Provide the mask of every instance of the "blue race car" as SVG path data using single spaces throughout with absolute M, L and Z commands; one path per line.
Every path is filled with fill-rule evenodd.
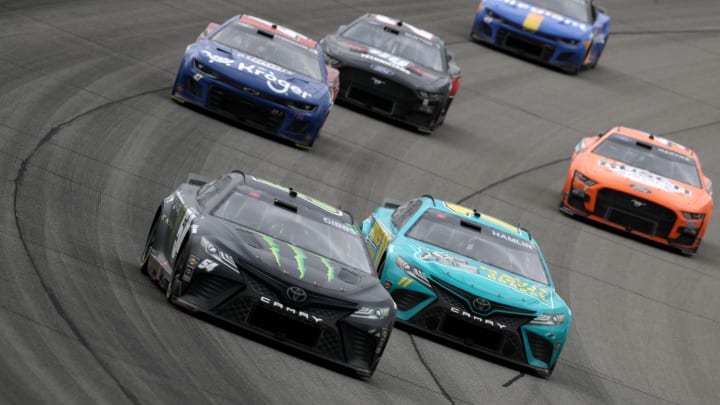
M 289 140 L 300 147 L 311 148 L 332 107 L 339 88 L 339 72 L 335 69 L 325 65 L 322 52 L 315 41 L 285 27 L 249 15 L 237 15 L 221 25 L 211 23 L 192 45 L 188 46 L 176 77 L 172 92 L 173 99 L 182 102 L 189 102 L 250 126 Z
M 596 66 L 608 40 L 610 20 L 604 9 L 596 6 L 594 0 L 481 0 L 478 6 L 471 33 L 472 40 L 489 44 L 516 54 L 559 68 L 568 73 L 575 74 L 584 69 L 592 68 Z
M 399 205 L 387 204 L 376 209 L 362 224 L 362 230 L 381 281 L 398 306 L 396 323 L 445 341 L 500 358 L 533 370 L 542 377 L 550 377 L 566 342 L 571 322 L 571 310 L 556 292 L 548 269 L 538 244 L 527 231 L 474 210 L 426 196 Z

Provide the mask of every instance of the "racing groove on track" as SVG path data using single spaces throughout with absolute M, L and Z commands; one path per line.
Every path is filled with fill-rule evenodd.
M 0 75 L 0 171 L 3 175 L 0 256 L 3 264 L 0 285 L 1 403 L 290 403 L 555 403 L 718 403 L 720 308 L 717 250 L 720 246 L 720 229 L 714 221 L 698 254 L 691 259 L 560 215 L 556 206 L 568 155 L 578 138 L 620 123 L 664 134 L 697 150 L 711 179 L 720 180 L 719 101 L 716 76 L 720 71 L 720 37 L 714 17 L 720 12 L 717 2 L 697 0 L 677 3 L 603 1 L 619 34 L 611 40 L 598 69 L 572 78 L 467 41 L 475 1 L 355 3 L 308 1 L 302 10 L 288 10 L 287 2 L 91 1 L 23 1 L 0 2 L 0 59 L 6 67 Z M 397 330 L 372 381 L 360 381 L 197 320 L 166 305 L 160 292 L 138 273 L 136 262 L 157 202 L 190 172 L 210 177 L 236 168 L 295 187 L 354 212 L 358 221 L 385 199 L 401 200 L 427 193 L 465 204 L 523 225 L 541 242 L 559 291 L 573 308 L 575 324 L 555 375 L 547 381 Z M 166 96 L 183 49 L 209 21 L 221 21 L 240 10 L 285 23 L 318 38 L 365 10 L 401 17 L 443 35 L 463 69 L 463 85 L 444 126 L 429 138 L 340 107 L 335 108 L 315 148 L 309 154 L 177 105 Z

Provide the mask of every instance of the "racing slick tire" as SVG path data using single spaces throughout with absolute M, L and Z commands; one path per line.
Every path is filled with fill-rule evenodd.
M 140 263 L 140 270 L 141 274 L 148 275 L 148 264 L 152 247 L 155 241 L 155 235 L 160 209 L 156 213 L 146 239 L 145 247 L 141 256 Z
M 604 41 L 603 45 L 598 53 L 598 54 L 594 61 L 590 64 L 589 68 L 591 69 L 595 69 L 606 46 L 607 42 L 609 38 L 609 34 L 608 37 L 605 38 L 605 43 Z
M 184 283 L 181 278 L 189 257 L 189 250 L 187 247 L 187 240 L 182 244 L 174 265 L 173 272 L 169 280 L 165 284 L 165 298 L 171 303 L 173 298 L 181 295 L 184 288 Z
M 384 254 L 378 265 L 377 272 L 378 279 L 380 279 L 384 270 L 384 269 L 386 258 L 385 254 Z

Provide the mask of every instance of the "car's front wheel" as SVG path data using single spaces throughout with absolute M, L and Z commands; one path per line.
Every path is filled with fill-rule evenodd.
M 156 235 L 156 231 L 159 214 L 159 209 L 153 220 L 150 230 L 146 239 L 145 247 L 141 256 L 140 263 L 140 273 L 147 275 L 148 273 L 148 264 L 153 246 L 155 241 Z
M 172 274 L 169 280 L 165 284 L 165 296 L 168 301 L 172 301 L 172 298 L 179 296 L 183 293 L 184 283 L 181 278 L 189 258 L 189 249 L 186 242 L 184 242 L 176 259 Z

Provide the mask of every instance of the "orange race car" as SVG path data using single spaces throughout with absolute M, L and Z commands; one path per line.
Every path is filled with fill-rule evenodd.
M 687 254 L 697 251 L 711 217 L 713 206 L 711 180 L 704 175 L 697 155 L 690 149 L 669 140 L 641 131 L 623 127 L 615 127 L 604 133 L 582 139 L 575 147 L 562 193 L 560 208 L 565 213 L 584 217 L 678 249 Z

